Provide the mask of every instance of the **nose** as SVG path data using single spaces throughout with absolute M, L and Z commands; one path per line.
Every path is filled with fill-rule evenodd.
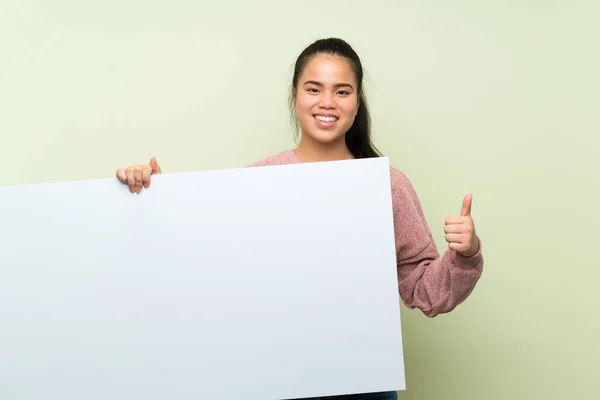
M 322 108 L 329 109 L 333 109 L 337 107 L 333 94 L 327 92 L 323 92 L 320 98 L 320 101 L 319 106 Z

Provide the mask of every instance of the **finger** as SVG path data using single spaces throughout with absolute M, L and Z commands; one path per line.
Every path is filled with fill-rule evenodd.
M 153 157 L 150 161 L 150 165 L 152 169 L 152 173 L 157 174 L 161 174 L 161 169 L 158 163 L 157 162 L 156 157 Z
M 122 182 L 125 183 L 127 182 L 127 176 L 126 172 L 124 168 L 119 168 L 116 173 L 116 177 Z
M 130 192 L 133 193 L 135 190 L 135 182 L 133 166 L 132 168 L 131 166 L 126 169 L 126 175 L 127 183 L 129 187 Z
M 445 223 L 446 225 L 450 225 L 459 224 L 457 225 L 464 224 L 468 222 L 469 222 L 470 217 L 460 216 L 451 216 L 446 218 Z
M 461 234 L 465 232 L 465 229 L 464 224 L 449 224 L 444 226 L 444 232 L 447 234 Z
M 140 193 L 142 189 L 142 166 L 137 164 L 134 168 L 135 189 L 136 193 Z
M 463 200 L 462 207 L 460 215 L 463 216 L 469 216 L 471 213 L 472 197 L 473 196 L 469 194 L 465 196 Z
M 445 235 L 445 239 L 448 243 L 463 244 L 465 241 L 464 234 L 450 233 Z
M 468 247 L 461 243 L 449 243 L 448 248 L 459 253 L 463 253 L 468 250 Z
M 151 179 L 152 171 L 152 170 L 151 166 L 146 164 L 142 168 L 142 181 L 143 185 L 145 188 L 149 188 Z

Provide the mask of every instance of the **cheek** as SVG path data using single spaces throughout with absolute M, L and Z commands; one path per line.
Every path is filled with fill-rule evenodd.
M 296 98 L 296 100 L 295 107 L 297 112 L 300 113 L 304 113 L 312 109 L 315 105 L 315 99 L 312 97 L 304 96 L 300 96 Z
M 358 105 L 357 101 L 348 101 L 342 105 L 344 112 L 345 113 L 353 118 L 357 115 L 358 109 Z

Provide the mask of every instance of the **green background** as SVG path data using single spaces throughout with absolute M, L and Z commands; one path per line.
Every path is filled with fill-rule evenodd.
M 459 214 L 464 193 L 474 193 L 472 215 L 483 241 L 486 264 L 483 277 L 470 298 L 453 312 L 430 320 L 416 310 L 402 309 L 407 385 L 399 399 L 600 399 L 600 313 L 598 236 L 599 212 L 600 1 L 459 1 L 455 2 L 391 1 L 148 1 L 134 0 L 74 1 L 0 1 L 0 185 L 112 177 L 118 167 L 147 162 L 155 154 L 165 173 L 239 167 L 295 145 L 286 102 L 294 59 L 304 47 L 319 37 L 340 36 L 353 44 L 364 63 L 376 145 L 413 181 L 440 249 L 445 250 L 443 227 L 445 216 Z

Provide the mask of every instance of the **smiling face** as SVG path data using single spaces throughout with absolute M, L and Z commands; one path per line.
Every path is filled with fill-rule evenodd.
M 357 114 L 359 106 L 356 76 L 349 61 L 343 57 L 326 54 L 316 54 L 307 62 L 303 71 L 299 77 L 293 93 L 293 103 L 297 118 L 302 130 L 302 141 L 308 141 L 319 144 L 344 144 L 345 135 L 352 125 Z

